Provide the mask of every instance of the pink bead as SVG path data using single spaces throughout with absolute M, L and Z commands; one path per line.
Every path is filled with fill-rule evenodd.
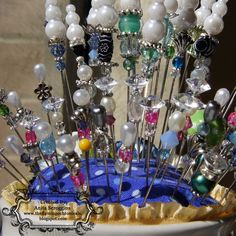
M 90 129 L 88 128 L 82 129 L 78 128 L 77 132 L 78 130 L 78 135 L 79 139 L 81 139 L 85 138 L 90 139 Z
M 32 130 L 27 130 L 25 134 L 25 136 L 27 144 L 37 143 L 35 142 L 37 142 L 37 138 L 35 132 Z
M 128 162 L 132 161 L 132 156 L 133 158 L 132 151 L 129 149 L 124 149 L 121 147 L 119 151 L 119 156 L 124 162 Z
M 186 133 L 188 129 L 192 127 L 192 122 L 190 117 L 188 116 L 186 116 L 185 126 L 183 130 L 184 133 Z
M 179 141 L 182 141 L 184 137 L 184 135 L 183 131 L 179 131 L 181 132 L 178 132 L 177 136 Z
M 80 187 L 80 186 L 84 185 L 85 181 L 85 179 L 83 173 L 80 172 L 79 175 L 75 176 L 71 176 L 71 178 L 73 182 L 76 187 Z
M 114 124 L 116 119 L 115 119 L 113 115 L 107 115 L 106 118 L 106 123 L 110 126 Z
M 228 125 L 232 127 L 236 127 L 236 112 L 232 112 L 228 117 L 227 122 L 228 120 Z
M 147 123 L 153 125 L 157 123 L 159 115 L 158 111 L 155 111 L 150 110 L 146 111 L 145 115 L 145 119 Z

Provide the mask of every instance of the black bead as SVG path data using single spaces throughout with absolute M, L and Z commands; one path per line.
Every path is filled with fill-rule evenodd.
M 110 62 L 113 54 L 113 48 L 114 50 L 112 35 L 111 33 L 104 33 L 100 35 L 99 39 L 98 54 L 98 59 L 102 62 Z

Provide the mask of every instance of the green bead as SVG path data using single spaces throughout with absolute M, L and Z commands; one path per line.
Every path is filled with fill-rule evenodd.
M 142 57 L 143 55 L 144 59 L 149 60 L 158 60 L 160 58 L 160 54 L 156 49 L 152 48 L 145 48 L 145 47 L 141 49 Z
M 200 154 L 200 156 L 199 154 L 195 160 L 195 166 L 197 167 L 203 163 L 204 159 L 204 154 Z
M 175 54 L 175 50 L 174 46 L 168 46 L 165 52 L 165 57 L 169 59 L 173 58 Z
M 2 116 L 6 116 L 10 114 L 10 111 L 8 107 L 4 104 L 0 104 L 0 115 Z
M 210 122 L 209 121 L 209 126 L 210 130 L 207 136 L 206 137 L 206 142 L 208 146 L 209 147 L 213 147 L 219 144 L 220 144 L 224 137 L 226 132 L 226 122 L 224 118 L 218 117 L 217 119 Z
M 212 190 L 215 186 L 215 182 L 209 180 L 200 173 L 202 172 L 198 172 L 192 177 L 191 182 L 191 183 L 193 190 L 197 192 L 198 194 L 203 195 L 208 193 L 212 191 Z
M 131 14 L 127 14 L 129 15 L 122 15 L 120 18 L 119 25 L 119 29 L 121 32 L 128 33 L 137 33 L 139 32 L 141 27 L 140 16 Z
M 199 125 L 204 122 L 204 110 L 198 110 L 190 117 L 192 122 L 192 127 L 188 129 L 188 135 L 193 135 L 197 134 L 198 128 Z
M 123 65 L 124 69 L 128 71 L 136 69 L 135 68 L 135 60 L 131 59 L 125 59 L 123 63 Z

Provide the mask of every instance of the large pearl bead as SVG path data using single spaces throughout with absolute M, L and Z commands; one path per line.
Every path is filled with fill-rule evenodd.
M 95 9 L 91 8 L 88 15 L 87 19 L 87 23 L 95 27 L 96 26 L 98 25 L 98 19 L 97 17 L 98 9 Z
M 211 14 L 211 15 L 207 17 L 204 23 L 204 28 L 208 34 L 213 36 L 216 35 L 217 35 L 222 32 L 222 31 L 224 27 L 224 23 L 221 17 L 220 17 L 216 14 Z
M 143 39 L 148 42 L 153 43 L 157 43 L 164 37 L 165 29 L 164 24 L 159 21 L 153 20 L 150 20 L 146 21 L 142 29 Z
M 55 123 L 60 122 L 64 121 L 63 120 L 63 116 L 61 112 L 54 112 L 51 117 L 53 122 Z
M 120 135 L 122 143 L 127 147 L 130 147 L 135 142 L 137 131 L 136 127 L 133 123 L 129 122 L 125 123 L 122 127 L 121 125 Z
M 73 100 L 75 103 L 76 104 L 79 106 L 84 106 L 89 104 L 90 100 L 90 96 L 87 90 L 83 89 L 78 89 L 78 90 L 74 92 L 73 96 Z
M 100 104 L 105 107 L 106 111 L 107 114 L 109 115 L 113 114 L 116 108 L 116 104 L 114 99 L 111 97 L 103 97 L 101 100 Z
M 123 10 L 129 9 L 130 10 L 137 9 L 141 9 L 141 5 L 140 0 L 120 0 L 120 8 Z
M 11 150 L 19 156 L 21 156 L 24 152 L 24 148 L 23 150 L 22 144 L 18 137 L 17 137 L 14 135 L 10 135 L 6 137 L 5 141 L 5 145 Z
M 45 18 L 47 21 L 54 20 L 61 20 L 62 14 L 60 8 L 58 6 L 50 5 L 46 8 L 45 14 Z
M 168 13 L 171 14 L 175 13 L 178 7 L 178 3 L 177 0 L 165 0 L 164 3 L 165 6 Z
M 185 122 L 186 120 L 185 116 L 182 112 L 176 111 L 174 113 L 173 112 L 169 118 L 168 123 L 168 125 L 170 130 L 178 132 L 182 130 L 185 126 Z
M 66 34 L 67 37 L 70 41 L 80 39 L 80 40 L 84 38 L 84 32 L 82 27 L 78 24 L 71 24 L 68 28 Z
M 198 6 L 199 4 L 199 0 L 182 0 L 182 7 L 185 8 L 190 8 L 195 10 Z
M 163 3 L 160 3 L 154 2 L 148 9 L 149 18 L 153 20 L 162 21 L 166 14 L 166 8 Z
M 52 131 L 52 129 L 49 123 L 45 121 L 41 121 L 37 123 L 33 128 L 33 129 L 35 132 L 38 140 L 42 140 L 50 136 L 48 135 L 51 135 Z
M 106 5 L 99 8 L 97 13 L 97 17 L 99 24 L 103 25 L 101 26 L 106 28 L 110 28 L 114 27 L 118 20 L 118 15 L 115 9 L 111 6 L 106 6 Z
M 45 32 L 48 38 L 51 39 L 53 38 L 64 39 L 66 34 L 66 28 L 64 24 L 60 21 L 56 20 L 50 20 L 47 24 L 45 28 Z
M 39 83 L 43 82 L 45 80 L 46 74 L 46 68 L 44 64 L 36 64 L 34 67 L 34 73 L 36 78 L 38 79 Z
M 204 22 L 207 17 L 211 15 L 211 11 L 207 8 L 203 6 L 201 7 L 195 11 L 195 13 L 197 17 L 197 25 L 202 26 L 204 25 Z
M 93 71 L 92 70 L 90 66 L 86 65 L 81 65 L 77 70 L 77 75 L 80 80 L 85 81 L 89 81 L 91 79 Z
M 115 1 L 116 0 L 92 0 L 91 4 L 92 8 L 97 9 L 105 5 L 110 5 L 110 6 L 114 5 Z
M 222 88 L 218 90 L 215 95 L 214 100 L 215 101 L 219 103 L 221 107 L 225 106 L 225 104 L 229 101 L 230 97 L 230 91 L 229 93 L 228 89 L 224 88 Z
M 20 108 L 22 107 L 21 100 L 17 92 L 13 91 L 12 91 L 8 93 L 7 96 L 7 102 L 11 104 L 16 108 Z
M 217 0 L 201 0 L 201 6 L 203 6 L 211 10 L 213 5 L 216 1 Z
M 74 12 L 70 12 L 66 15 L 66 19 L 65 17 L 66 22 L 68 25 L 75 24 L 79 24 L 80 20 L 80 18 L 78 14 Z
M 55 152 L 56 148 L 56 143 L 54 138 L 53 135 L 51 135 L 45 139 L 41 140 L 39 144 L 40 149 L 44 155 L 50 156 L 51 155 Z
M 115 163 L 115 166 L 114 166 L 117 173 L 119 174 L 123 174 L 127 172 L 128 172 L 128 171 L 130 167 L 130 163 L 128 162 L 123 162 L 122 159 L 117 159 Z
M 46 0 L 45 5 L 45 9 L 49 7 L 51 5 L 52 5 L 56 6 L 57 4 L 57 0 Z
M 225 3 L 221 1 L 217 1 L 217 2 L 213 4 L 212 8 L 212 12 L 214 15 L 214 13 L 220 16 L 221 17 L 225 16 L 227 12 L 228 9 L 226 4 Z
M 74 12 L 76 11 L 76 7 L 72 4 L 68 4 L 66 7 L 66 11 L 67 13 Z
M 73 153 L 75 148 L 76 143 L 75 142 L 73 138 L 70 134 L 65 134 L 61 136 L 57 141 L 57 148 L 63 152 L 67 154 Z

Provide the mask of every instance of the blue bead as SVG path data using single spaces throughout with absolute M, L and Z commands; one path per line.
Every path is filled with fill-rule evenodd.
M 53 154 L 55 152 L 56 148 L 56 143 L 54 138 L 51 134 L 49 137 L 41 141 L 39 144 L 40 149 L 44 155 L 48 155 L 49 156 Z
M 209 134 L 210 130 L 210 128 L 208 124 L 206 123 L 201 123 L 197 128 L 197 130 L 198 134 L 204 137 L 205 137 Z
M 184 63 L 184 58 L 179 56 L 176 56 L 173 60 L 172 62 L 173 66 L 177 69 L 181 69 L 183 67 Z
M 177 133 L 173 131 L 170 130 L 165 133 L 161 135 L 161 142 L 164 149 L 172 149 L 178 145 L 179 143 L 178 136 L 177 138 Z
M 65 48 L 64 45 L 60 44 L 56 44 L 52 46 L 51 49 L 51 54 L 55 57 L 61 57 L 63 56 L 65 52 Z
M 160 158 L 163 160 L 168 159 L 170 156 L 170 149 L 163 149 L 161 150 L 160 151 Z
M 235 145 L 236 147 L 236 131 L 235 131 L 231 133 L 230 133 L 228 137 L 229 141 Z
M 88 43 L 90 47 L 90 49 L 95 49 L 95 51 L 98 47 L 99 43 L 99 36 L 97 34 L 93 34 L 89 40 Z
M 79 124 L 79 128 L 84 130 L 85 129 L 87 128 L 87 125 L 85 121 L 80 121 Z
M 62 71 L 65 69 L 65 65 L 64 61 L 60 60 L 56 62 L 56 66 L 57 70 Z
M 98 54 L 97 50 L 94 50 L 94 49 L 90 51 L 89 54 L 90 59 L 94 60 L 98 58 Z

